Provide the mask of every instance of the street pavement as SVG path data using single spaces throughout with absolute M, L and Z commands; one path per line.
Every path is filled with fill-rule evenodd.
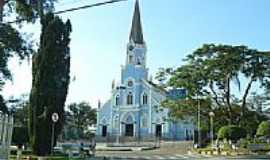
M 187 154 L 188 149 L 192 146 L 190 142 L 174 142 L 172 143 L 162 143 L 160 148 L 154 150 L 138 151 L 97 151 L 96 156 L 96 158 L 90 159 L 88 160 L 226 160 L 230 159 L 237 160 L 253 160 L 266 159 L 270 160 L 270 155 L 260 155 L 238 156 L 221 156 L 211 155 L 191 154 Z
M 131 151 L 131 153 L 105 154 L 97 154 L 98 160 L 103 160 L 101 159 L 108 160 L 226 160 L 230 159 L 239 160 L 253 160 L 266 159 L 270 160 L 270 156 L 268 155 L 256 155 L 236 156 L 221 156 L 209 155 L 191 154 L 193 155 L 185 154 L 156 154 L 132 153 Z
M 98 156 L 95 158 L 90 160 L 194 160 L 198 159 L 201 160 L 207 159 L 205 160 L 226 160 L 230 159 L 235 160 L 251 160 L 270 159 L 270 156 L 262 155 L 258 155 L 254 156 L 250 155 L 244 156 L 232 156 L 234 157 L 226 156 L 220 156 L 202 155 L 195 155 L 180 154 L 176 154 L 172 155 L 143 155 L 137 155 L 127 156 L 123 155 L 113 156 Z
M 195 159 L 208 159 L 212 157 L 213 156 L 207 155 L 196 155 L 178 154 L 172 154 L 170 155 L 112 155 L 98 156 L 99 158 L 106 157 L 106 159 L 113 160 L 178 160 Z

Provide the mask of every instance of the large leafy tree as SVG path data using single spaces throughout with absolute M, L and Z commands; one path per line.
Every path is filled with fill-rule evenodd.
M 5 23 L 4 18 L 9 16 L 14 10 L 14 6 L 15 0 L 0 0 L 0 107 L 0 111 L 6 112 L 8 111 L 4 100 L 1 94 L 3 85 L 4 85 L 7 80 L 12 80 L 12 75 L 9 68 L 8 67 L 8 63 L 10 59 L 16 56 L 21 60 L 23 60 L 27 57 L 29 57 L 32 52 L 33 52 L 31 42 L 27 42 L 24 37 L 23 34 L 19 33 L 14 27 L 9 24 Z
M 42 27 L 41 32 L 38 53 L 33 55 L 32 62 L 32 76 L 33 74 L 32 87 L 30 96 L 29 121 L 29 133 L 33 151 L 36 155 L 42 156 L 50 153 L 51 131 L 51 114 L 54 112 L 58 112 L 60 119 L 56 126 L 56 133 L 54 139 L 60 134 L 64 120 L 64 105 L 67 93 L 69 81 L 69 69 L 70 65 L 69 48 L 69 35 L 71 31 L 71 25 L 68 20 L 65 24 L 59 17 L 55 17 L 51 12 L 54 8 L 54 3 L 57 0 L 16 0 L 15 8 L 17 13 L 18 21 L 22 20 L 26 20 L 29 22 L 36 22 L 37 18 L 40 18 L 40 22 Z
M 64 123 L 64 107 L 67 94 L 70 76 L 69 77 L 70 69 L 70 51 L 69 47 L 70 39 L 71 25 L 69 20 L 64 23 L 60 18 L 50 13 L 45 15 L 41 22 L 42 22 L 42 33 L 40 39 L 40 47 L 37 54 L 33 54 L 32 67 L 32 87 L 30 97 L 30 135 L 33 151 L 36 154 L 42 156 L 49 154 L 51 149 L 51 143 L 52 122 L 51 117 L 52 113 L 57 112 L 59 115 L 59 120 L 56 124 L 55 140 L 60 133 Z
M 70 135 L 74 135 L 73 133 L 70 133 L 69 135 L 69 131 L 67 131 L 66 137 L 67 139 L 74 138 L 78 138 L 80 139 L 87 138 L 87 133 L 91 125 L 96 124 L 96 109 L 94 109 L 86 102 L 82 102 L 78 103 L 73 103 L 69 105 L 68 105 L 66 113 L 66 128 L 70 130 L 71 131 L 75 131 L 75 135 L 77 136 L 73 137 Z
M 217 45 L 213 44 L 206 44 L 196 50 L 185 59 L 186 64 L 170 71 L 169 74 L 168 86 L 175 87 L 182 87 L 188 89 L 188 99 L 193 100 L 197 97 L 200 99 L 210 98 L 213 102 L 211 106 L 213 110 L 217 108 L 222 111 L 226 118 L 227 124 L 232 124 L 242 122 L 246 118 L 248 105 L 247 100 L 252 88 L 255 83 L 260 87 L 265 88 L 269 82 L 270 78 L 270 52 L 264 52 L 249 48 L 245 46 Z M 239 115 L 233 113 L 237 110 L 239 110 Z M 183 103 L 179 103 L 181 106 Z M 238 108 L 240 109 L 233 109 Z

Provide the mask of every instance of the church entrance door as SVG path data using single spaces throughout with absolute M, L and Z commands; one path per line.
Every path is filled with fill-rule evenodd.
M 106 137 L 107 135 L 107 126 L 102 126 L 102 137 Z
M 125 136 L 132 137 L 134 136 L 134 125 L 132 124 L 126 124 L 125 127 Z
M 161 124 L 157 124 L 156 127 L 156 137 L 161 137 L 162 135 L 162 125 Z

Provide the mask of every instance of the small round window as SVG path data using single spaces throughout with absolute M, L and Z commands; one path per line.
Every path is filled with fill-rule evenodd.
M 130 80 L 128 82 L 128 87 L 132 87 L 133 86 L 133 82 L 134 81 Z

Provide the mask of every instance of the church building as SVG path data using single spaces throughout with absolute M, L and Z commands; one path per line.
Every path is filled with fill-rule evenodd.
M 99 105 L 97 113 L 97 125 L 96 136 L 105 137 L 111 136 L 138 137 L 144 138 L 154 136 L 162 137 L 164 139 L 173 140 L 181 140 L 192 139 L 194 131 L 194 125 L 188 120 L 181 120 L 174 122 L 169 120 L 169 116 L 170 110 L 166 108 L 161 107 L 161 102 L 167 98 L 173 98 L 179 95 L 185 95 L 185 89 L 177 89 L 167 90 L 161 89 L 154 84 L 148 74 L 149 70 L 146 65 L 147 55 L 147 47 L 144 39 L 140 13 L 139 2 L 136 0 L 132 23 L 132 25 L 128 45 L 127 43 L 126 60 L 125 64 L 121 69 L 121 81 L 116 85 L 112 84 L 111 98 L 103 105 Z

